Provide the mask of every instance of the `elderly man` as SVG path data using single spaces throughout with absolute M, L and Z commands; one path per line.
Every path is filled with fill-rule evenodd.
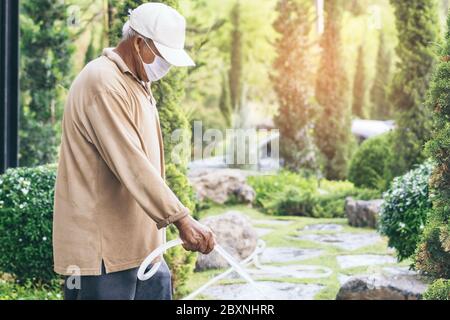
M 193 66 L 194 62 L 184 50 L 185 32 L 185 20 L 177 11 L 163 4 L 147 3 L 132 11 L 123 31 L 123 39 L 116 48 L 105 49 L 101 57 L 89 63 L 81 72 L 72 84 L 68 97 L 63 120 L 63 133 L 55 193 L 53 236 L 55 272 L 66 276 L 65 287 L 65 299 L 171 299 L 171 286 L 170 271 L 161 256 L 161 267 L 156 275 L 148 281 L 138 281 L 137 269 L 149 253 L 165 242 L 165 227 L 173 223 L 178 229 L 186 250 L 197 251 L 207 254 L 213 250 L 215 243 L 214 236 L 211 231 L 191 218 L 189 211 L 177 198 L 164 181 L 164 162 L 163 143 L 156 104 L 148 84 L 157 81 L 167 74 L 171 66 Z

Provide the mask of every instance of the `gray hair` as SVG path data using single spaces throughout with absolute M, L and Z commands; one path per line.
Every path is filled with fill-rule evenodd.
M 129 21 L 127 21 L 124 25 L 122 31 L 122 40 L 128 40 L 134 37 L 139 36 L 141 35 L 133 29 L 131 27 Z

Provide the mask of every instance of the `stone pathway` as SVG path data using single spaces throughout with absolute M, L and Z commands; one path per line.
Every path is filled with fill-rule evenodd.
M 293 247 L 267 247 L 260 258 L 260 263 L 282 263 L 298 261 L 314 258 L 320 256 L 324 250 L 312 249 L 300 249 Z
M 215 299 L 245 300 L 284 299 L 292 300 L 313 299 L 318 296 L 322 299 L 335 299 L 339 286 L 353 276 L 373 272 L 374 268 L 388 275 L 405 275 L 409 272 L 405 265 L 399 265 L 392 251 L 387 248 L 385 240 L 374 230 L 352 228 L 346 225 L 345 219 L 335 219 L 336 223 L 329 219 L 313 219 L 298 217 L 294 217 L 290 220 L 281 220 L 265 216 L 261 219 L 253 218 L 252 222 L 260 238 L 264 237 L 266 244 L 265 251 L 258 257 L 260 266 L 251 265 L 246 268 L 252 278 L 265 288 L 263 294 L 244 281 L 238 274 L 232 273 L 222 282 L 214 285 L 205 290 L 201 297 Z M 287 243 L 283 247 L 280 243 Z
M 349 250 L 355 250 L 367 246 L 375 244 L 381 240 L 381 238 L 378 234 L 374 232 L 375 233 L 347 233 L 325 234 L 306 234 L 297 236 L 296 239 L 312 241 L 317 243 L 330 245 L 338 247 L 342 249 Z
M 218 285 L 207 289 L 204 294 L 215 299 L 226 300 L 301 300 L 299 299 L 310 300 L 324 287 L 316 284 L 296 284 L 277 282 L 265 282 L 261 281 L 256 283 L 261 287 L 261 291 L 256 290 L 249 284 L 238 284 Z

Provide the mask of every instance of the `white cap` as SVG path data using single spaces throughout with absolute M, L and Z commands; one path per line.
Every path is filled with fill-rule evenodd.
M 175 66 L 195 66 L 194 62 L 184 49 L 185 42 L 186 24 L 185 18 L 174 9 L 164 4 L 151 2 L 142 5 L 131 11 L 129 19 L 130 27 L 141 35 L 152 40 L 162 56 L 166 61 Z

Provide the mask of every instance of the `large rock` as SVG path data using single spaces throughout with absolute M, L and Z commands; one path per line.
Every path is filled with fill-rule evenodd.
M 426 290 L 427 286 L 417 275 L 389 275 L 375 274 L 373 275 L 366 275 L 350 277 L 341 287 L 337 295 L 336 300 L 417 300 L 421 299 L 423 292 Z
M 217 243 L 219 244 L 238 261 L 240 261 L 246 258 L 256 249 L 258 237 L 256 231 L 252 226 L 251 221 L 244 215 L 238 212 L 231 211 L 219 216 L 209 217 L 201 220 L 201 223 L 207 225 L 212 229 L 216 236 Z M 225 268 L 229 267 L 228 263 L 218 254 L 214 251 L 208 255 L 199 254 L 196 264 L 196 270 L 205 270 L 210 269 Z
M 251 204 L 255 198 L 255 191 L 246 182 L 246 177 L 249 175 L 255 173 L 242 170 L 234 169 L 197 169 L 190 171 L 188 176 L 193 188 L 197 191 L 197 196 L 200 201 L 207 199 L 219 204 L 223 204 L 233 197 L 242 203 L 246 203 Z
M 346 198 L 345 211 L 350 225 L 356 227 L 365 227 L 376 228 L 378 217 L 383 200 L 373 200 L 367 201 L 359 200 L 355 200 L 351 198 Z

